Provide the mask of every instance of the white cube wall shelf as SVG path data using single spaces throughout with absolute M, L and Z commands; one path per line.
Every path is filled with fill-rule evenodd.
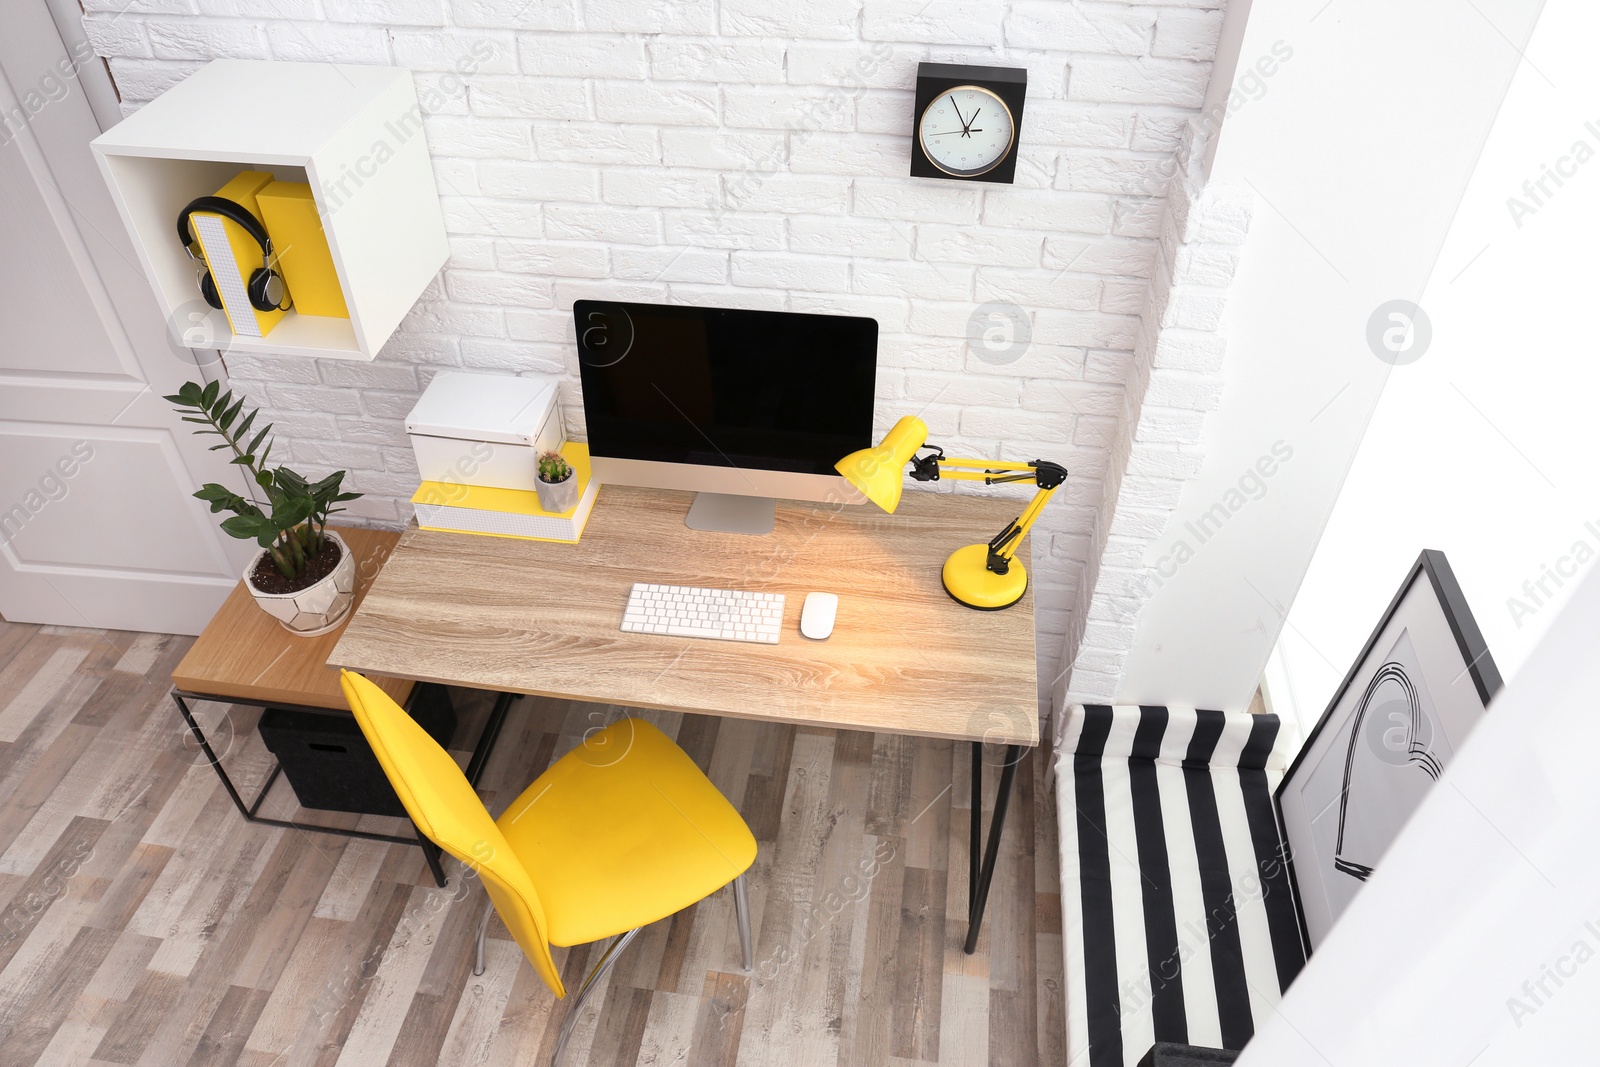
M 221 59 L 207 65 L 93 141 L 91 145 L 177 344 L 192 348 L 223 348 L 238 352 L 372 360 L 446 261 L 449 247 L 411 72 L 401 68 Z M 277 179 L 310 183 L 351 318 L 305 317 L 291 310 L 263 339 L 234 336 L 224 315 L 201 302 L 194 266 L 176 235 L 177 214 L 195 197 L 211 194 L 245 168 L 270 172 Z

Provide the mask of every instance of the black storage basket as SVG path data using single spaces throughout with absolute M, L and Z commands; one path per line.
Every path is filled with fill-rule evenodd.
M 262 714 L 257 727 L 265 746 L 277 758 L 302 808 L 401 817 L 407 815 L 353 716 L 329 715 L 271 707 Z M 456 714 L 445 687 L 419 682 L 407 710 L 435 741 L 448 748 L 456 726 Z

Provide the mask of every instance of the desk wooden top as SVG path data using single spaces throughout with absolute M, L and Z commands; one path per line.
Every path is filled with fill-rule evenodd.
M 345 626 L 316 638 L 295 637 L 255 604 L 242 579 L 172 673 L 173 684 L 186 691 L 241 700 L 272 702 L 347 710 L 337 671 L 325 665 Z M 335 528 L 357 558 L 356 604 L 357 608 L 400 537 L 398 532 Z M 403 704 L 414 684 L 410 679 L 375 679 L 390 696 Z
M 965 544 L 987 541 L 1021 510 L 1017 501 L 908 491 L 894 516 L 872 507 L 780 502 L 774 534 L 761 537 L 693 531 L 683 525 L 692 494 L 606 485 L 577 545 L 407 529 L 331 656 L 329 663 L 380 675 L 629 706 L 873 731 L 1035 745 L 1038 741 L 1033 595 L 1004 611 L 976 611 L 952 601 L 941 585 L 941 566 L 949 553 Z M 622 633 L 618 628 L 631 587 L 635 581 L 786 593 L 783 632 L 775 645 Z M 836 592 L 840 598 L 835 630 L 827 641 L 811 641 L 797 631 L 806 592 Z

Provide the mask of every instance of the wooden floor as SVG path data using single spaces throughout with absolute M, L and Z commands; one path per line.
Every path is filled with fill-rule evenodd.
M 545 1064 L 569 1001 L 557 1004 L 496 919 L 483 977 L 470 974 L 471 940 L 485 897 L 456 864 L 448 888 L 434 888 L 418 849 L 245 823 L 180 728 L 166 680 L 190 638 L 0 624 L 0 1064 Z M 580 1022 L 565 1062 L 576 1065 L 1040 1065 L 1065 1063 L 1060 918 L 1054 828 L 1036 754 L 1019 778 L 977 955 L 962 954 L 967 885 L 968 747 L 944 742 L 646 713 L 694 757 L 748 820 L 761 846 L 750 880 L 757 967 L 742 972 L 729 892 L 642 932 Z M 528 698 L 515 706 L 484 780 L 497 812 L 549 762 L 618 710 Z M 255 710 L 206 705 L 201 716 L 239 780 L 258 783 L 269 763 L 254 729 Z M 463 714 L 456 744 L 470 744 L 487 709 L 483 696 L 454 690 Z M 570 989 L 589 968 L 590 948 L 555 951 Z M 298 812 L 291 791 L 277 785 L 266 806 L 279 814 Z

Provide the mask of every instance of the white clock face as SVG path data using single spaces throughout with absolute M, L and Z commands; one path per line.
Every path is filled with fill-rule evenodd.
M 1005 157 L 1013 142 L 1015 131 L 1010 110 L 1000 98 L 988 90 L 973 86 L 958 86 L 936 96 L 923 113 L 918 126 L 919 140 L 928 159 L 940 169 L 954 176 L 965 177 L 980 175 L 992 169 Z

